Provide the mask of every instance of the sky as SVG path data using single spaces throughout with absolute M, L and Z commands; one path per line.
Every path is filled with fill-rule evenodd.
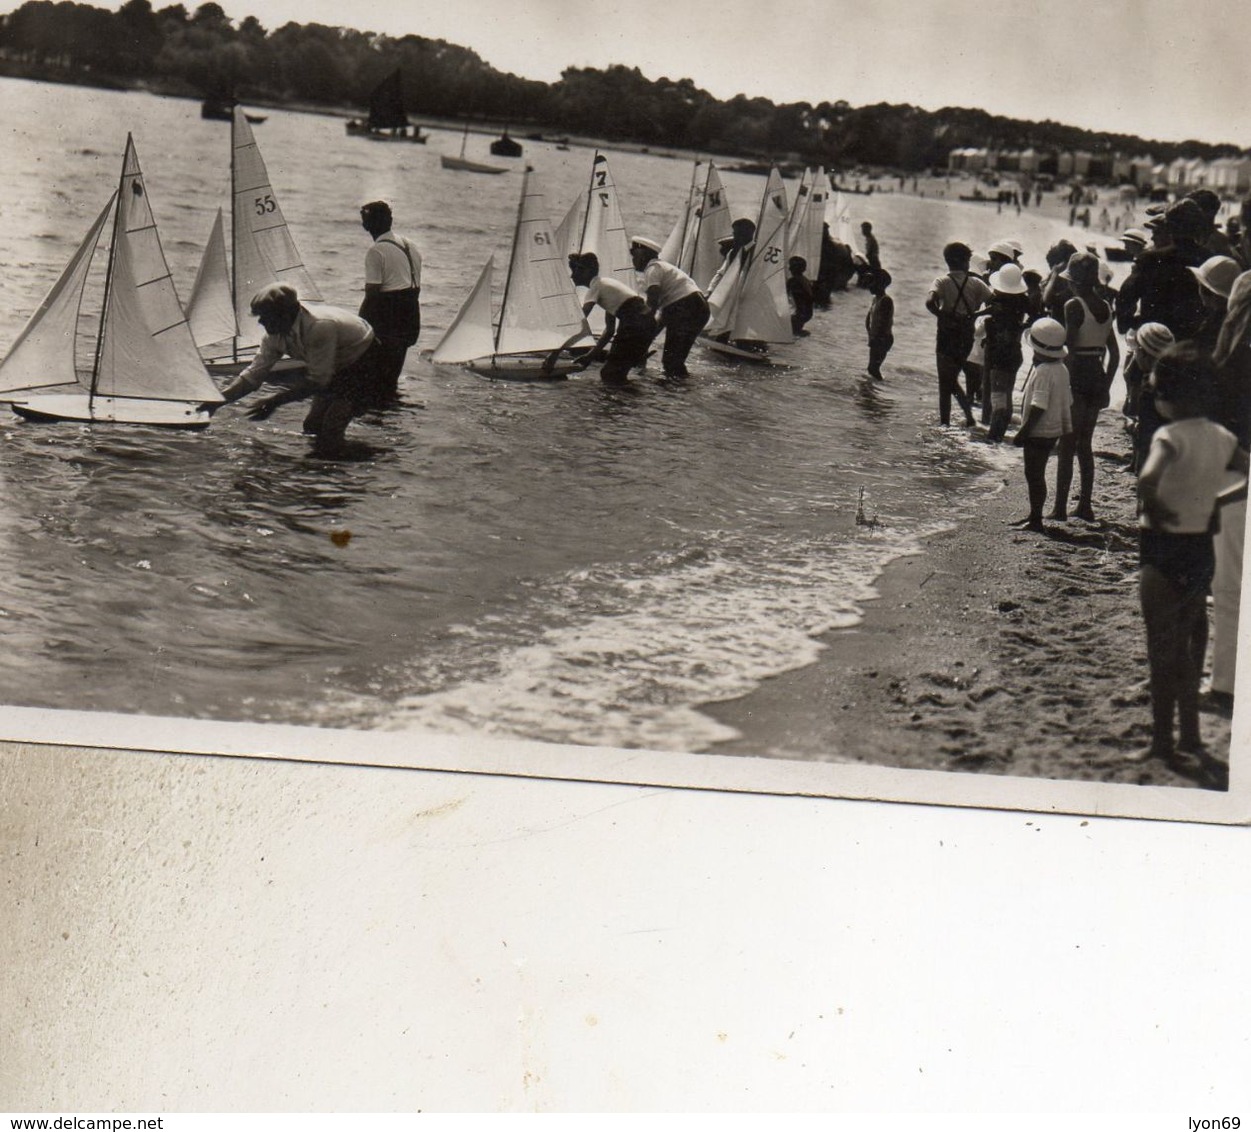
M 844 99 L 855 106 L 879 102 L 910 103 L 932 111 L 947 106 L 975 107 L 1010 117 L 1058 122 L 1165 141 L 1193 139 L 1251 147 L 1251 116 L 1244 88 L 1251 54 L 1251 3 L 1242 0 L 458 0 L 218 0 L 232 20 L 253 14 L 270 30 L 290 21 L 440 38 L 469 47 L 499 70 L 551 82 L 568 66 L 636 65 L 648 78 L 689 78 L 722 100 L 741 93 L 782 102 Z

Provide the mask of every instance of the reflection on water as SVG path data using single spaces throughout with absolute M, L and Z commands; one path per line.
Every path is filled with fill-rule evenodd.
M 627 389 L 603 387 L 593 371 L 558 383 L 493 382 L 410 355 L 400 407 L 355 421 L 348 435 L 369 448 L 367 460 L 312 460 L 298 403 L 259 423 L 226 406 L 203 434 L 0 422 L 0 625 L 4 687 L 11 703 L 377 727 L 422 726 L 600 743 L 695 748 L 726 736 L 696 709 L 815 657 L 814 631 L 850 620 L 884 562 L 916 546 L 938 516 L 958 519 L 983 456 L 932 422 L 932 321 L 920 308 L 946 241 L 956 234 L 979 246 L 1013 233 L 1040 259 L 1049 233 L 961 206 L 877 194 L 868 205 L 895 280 L 896 341 L 882 385 L 864 380 L 866 292 L 841 293 L 810 325 L 812 335 L 778 351 L 789 368 L 737 367 L 696 348 L 689 382 L 661 382 L 657 360 Z M 133 129 L 172 271 L 184 297 L 228 179 L 228 128 L 199 118 L 195 102 L 1 80 L 0 119 L 15 140 L 0 176 L 10 208 L 0 238 L 0 346 L 8 347 L 114 186 L 126 131 Z M 335 119 L 275 111 L 256 134 L 295 237 L 327 300 L 356 309 L 367 242 L 356 217 L 361 200 L 386 197 L 423 253 L 423 351 L 436 344 L 488 255 L 508 252 L 519 178 L 473 178 L 440 169 L 439 153 L 457 151 L 459 135 L 437 130 L 422 154 L 352 142 Z M 663 235 L 686 195 L 691 170 L 684 162 L 612 153 L 628 228 Z M 556 220 L 581 188 L 591 153 L 531 145 Z M 731 200 L 750 203 L 764 179 L 728 173 Z M 50 97 L 63 109 L 55 135 L 31 127 Z M 860 490 L 882 525 L 869 530 L 854 523 Z

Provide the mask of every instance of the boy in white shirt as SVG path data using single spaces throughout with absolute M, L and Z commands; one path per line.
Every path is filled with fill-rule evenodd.
M 1162 352 L 1148 380 L 1160 415 L 1168 422 L 1156 430 L 1139 476 L 1140 518 L 1140 595 L 1146 628 L 1153 721 L 1151 744 L 1138 759 L 1160 758 L 1174 766 L 1178 754 L 1194 754 L 1207 761 L 1199 727 L 1199 686 L 1207 639 L 1206 599 L 1215 572 L 1211 528 L 1218 492 L 1226 485 L 1226 471 L 1248 472 L 1248 455 L 1231 432 L 1204 416 L 1217 384 L 1211 357 L 1194 343 L 1181 342 Z M 1174 744 L 1173 723 L 1175 711 L 1178 718 L 1178 740 Z
M 1025 352 L 1032 353 L 1033 362 L 1024 387 L 1021 412 L 1022 424 L 1013 439 L 1013 444 L 1024 449 L 1024 471 L 1029 497 L 1029 516 L 1013 525 L 1044 534 L 1043 507 L 1047 499 L 1046 468 L 1048 460 L 1059 439 L 1072 432 L 1071 397 L 1068 369 L 1064 363 L 1067 352 L 1065 327 L 1054 319 L 1041 318 L 1025 331 L 1022 341 Z

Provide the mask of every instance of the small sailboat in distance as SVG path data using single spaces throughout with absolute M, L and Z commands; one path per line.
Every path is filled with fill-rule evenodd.
M 440 154 L 441 167 L 447 169 L 488 174 L 501 174 L 508 171 L 508 167 L 492 165 L 467 159 L 465 154 L 469 129 L 467 120 L 463 130 L 459 156 Z
M 460 364 L 488 378 L 563 378 L 576 367 L 573 359 L 565 357 L 548 366 L 549 356 L 591 335 L 571 281 L 564 253 L 556 245 L 544 207 L 544 197 L 531 170 L 526 169 L 498 322 L 492 325 L 491 302 L 494 256 L 488 259 L 466 301 L 432 353 L 431 360 L 437 364 Z
M 428 140 L 419 127 L 409 122 L 404 103 L 401 69 L 396 68 L 377 84 L 369 96 L 369 111 L 364 123 L 357 119 L 350 119 L 345 125 L 345 132 L 350 135 L 359 136 L 378 141 L 402 141 L 423 144 Z
M 176 292 L 163 251 L 132 138 L 128 134 L 120 184 L 67 265 L 0 364 L 0 398 L 25 418 L 48 421 L 106 422 L 200 429 L 210 422 L 211 413 L 200 406 L 223 401 L 200 358 Z M 110 212 L 113 220 L 99 324 L 90 367 L 79 367 L 76 348 L 83 303 L 94 256 Z

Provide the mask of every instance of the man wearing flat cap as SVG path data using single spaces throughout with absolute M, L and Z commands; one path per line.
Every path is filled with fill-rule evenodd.
M 264 419 L 282 404 L 312 396 L 312 403 L 302 429 L 315 437 L 314 454 L 332 458 L 344 454 L 344 434 L 351 419 L 367 406 L 376 389 L 384 357 L 370 326 L 361 317 L 325 304 L 310 308 L 300 304 L 296 290 L 288 284 L 274 283 L 263 287 L 252 299 L 251 308 L 265 332 L 256 358 L 221 393 L 228 403 L 258 390 L 284 355 L 306 362 L 306 373 L 278 393 L 257 404 L 248 414 L 253 419 Z

